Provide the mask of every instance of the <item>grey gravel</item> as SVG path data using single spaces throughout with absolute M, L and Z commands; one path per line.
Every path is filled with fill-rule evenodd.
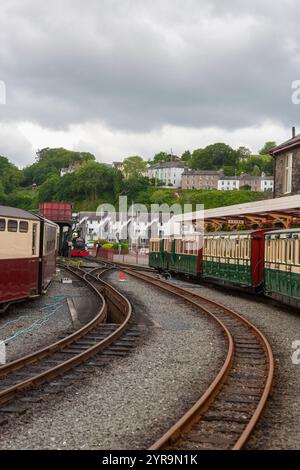
M 75 381 L 58 399 L 55 395 L 47 398 L 47 403 L 38 404 L 15 422 L 14 426 L 3 426 L 1 432 L 0 449 L 130 449 L 147 448 L 181 417 L 202 394 L 214 378 L 225 358 L 225 345 L 223 335 L 215 324 L 203 314 L 196 312 L 194 308 L 133 278 L 128 277 L 125 283 L 118 282 L 118 273 L 114 271 L 106 277 L 130 298 L 134 306 L 134 318 L 144 332 L 144 339 L 136 349 L 124 358 L 116 359 L 105 368 L 91 369 L 91 374 L 85 374 L 84 380 Z
M 57 340 L 58 336 L 72 332 L 74 328 L 84 324 L 92 318 L 96 312 L 99 305 L 99 301 L 84 284 L 84 283 L 68 272 L 58 270 L 57 274 L 50 285 L 46 294 L 38 298 L 11 305 L 7 311 L 0 316 L 0 341 L 6 342 L 7 346 L 6 350 L 7 362 L 14 360 L 24 355 L 32 352 Z M 79 322 L 74 326 L 68 304 L 66 299 L 71 299 L 77 312 Z M 73 284 L 65 284 L 61 283 L 62 277 L 68 277 L 72 279 Z M 15 335 L 15 339 L 10 339 Z
M 269 341 L 272 348 L 275 360 L 275 379 L 271 397 L 254 433 L 247 444 L 247 449 L 300 449 L 300 365 L 293 365 L 291 357 L 293 353 L 292 344 L 294 340 L 300 340 L 300 313 L 272 301 L 260 300 L 254 296 L 244 296 L 237 292 L 205 287 L 198 287 L 194 290 L 202 295 L 225 305 L 240 313 L 255 324 L 265 335 Z M 178 279 L 173 282 L 179 283 Z

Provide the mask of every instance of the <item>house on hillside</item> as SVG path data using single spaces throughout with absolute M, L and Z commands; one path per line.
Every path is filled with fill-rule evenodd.
M 268 191 L 272 191 L 273 189 L 274 180 L 272 176 L 234 176 L 230 177 L 224 177 L 219 179 L 217 189 L 220 190 L 235 190 L 250 189 L 248 190 L 263 192 Z
M 296 135 L 294 126 L 293 129 L 292 138 L 274 148 L 269 152 L 272 156 L 274 160 L 274 198 L 278 197 L 297 194 L 300 194 L 300 134 Z
M 80 162 L 77 162 L 69 164 L 69 166 L 65 168 L 62 168 L 60 172 L 60 176 L 64 176 L 66 174 L 71 173 L 80 168 L 81 167 L 81 163 Z
M 216 171 L 218 170 L 194 170 L 186 168 L 182 174 L 182 189 L 218 189 L 218 183 L 219 179 L 223 177 L 223 170 Z
M 186 168 L 185 164 L 179 161 L 172 161 L 170 162 L 162 162 L 155 164 L 149 166 L 147 173 L 148 178 L 151 179 L 153 178 L 158 181 L 162 181 L 165 187 L 170 187 L 177 188 L 181 187 L 182 174 L 183 174 Z

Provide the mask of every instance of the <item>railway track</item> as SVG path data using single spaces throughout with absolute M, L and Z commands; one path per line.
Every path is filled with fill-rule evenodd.
M 223 329 L 227 342 L 228 347 L 226 359 L 220 371 L 210 386 L 204 394 L 185 415 L 151 446 L 149 450 L 193 450 L 242 449 L 254 429 L 265 406 L 271 389 L 274 370 L 274 363 L 272 351 L 266 338 L 256 327 L 237 313 L 226 307 L 187 290 L 133 269 L 122 266 L 122 271 L 138 279 L 146 282 L 186 301 L 207 314 Z M 115 267 L 119 263 L 110 265 Z
M 0 367 L 0 413 L 6 403 L 19 396 L 20 392 L 28 390 L 65 373 L 76 366 L 85 362 L 100 353 L 99 357 L 103 363 L 110 361 L 113 356 L 121 356 L 127 353 L 134 345 L 139 334 L 134 325 L 130 325 L 132 310 L 131 305 L 127 299 L 115 289 L 101 279 L 101 274 L 111 268 L 107 267 L 94 269 L 90 272 L 85 272 L 81 269 L 62 266 L 81 279 L 84 280 L 101 302 L 101 307 L 92 321 L 68 336 L 32 354 L 26 356 Z

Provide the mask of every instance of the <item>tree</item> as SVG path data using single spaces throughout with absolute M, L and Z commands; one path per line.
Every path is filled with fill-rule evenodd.
M 4 193 L 7 194 L 13 191 L 18 187 L 19 187 L 23 177 L 22 171 L 17 168 L 14 164 L 10 163 L 7 158 L 0 155 L 0 180 L 2 184 Z
M 235 176 L 237 175 L 237 171 L 236 167 L 235 167 L 231 165 L 225 165 L 223 168 L 224 171 L 224 175 L 227 176 Z
M 240 146 L 237 150 L 238 155 L 240 159 L 246 158 L 247 157 L 251 155 L 251 150 L 248 148 L 244 146 Z
M 57 175 L 52 175 L 47 178 L 47 180 L 40 186 L 39 191 L 39 202 L 50 202 L 54 200 L 59 200 L 58 197 L 58 190 L 60 179 L 61 178 Z
M 244 159 L 239 162 L 238 167 L 239 174 L 242 172 L 253 176 L 257 176 L 263 173 L 271 176 L 273 173 L 273 158 L 269 155 L 251 155 Z
M 145 192 L 149 187 L 150 183 L 149 179 L 143 176 L 131 176 L 128 178 L 123 180 L 122 189 L 122 194 L 127 196 L 129 204 L 131 204 L 132 200 L 134 202 L 142 202 L 143 204 L 143 200 L 140 200 L 139 197 L 140 194 Z
M 170 161 L 170 158 L 167 152 L 163 151 L 160 152 L 154 155 L 153 162 L 152 162 L 153 164 L 162 162 L 166 162 Z
M 181 160 L 180 159 L 178 156 L 171 153 L 168 153 L 164 151 L 162 151 L 154 155 L 154 157 L 152 163 L 153 164 L 164 162 L 177 161 Z
M 186 150 L 181 156 L 181 160 L 184 162 L 188 162 L 191 158 L 192 156 L 190 151 L 188 150 Z
M 268 155 L 270 150 L 275 147 L 277 145 L 275 141 L 267 141 L 259 152 L 260 155 Z
M 136 177 L 138 176 L 142 176 L 147 170 L 147 164 L 143 159 L 142 157 L 138 156 L 132 156 L 127 158 L 126 158 L 123 163 L 123 170 L 126 177 L 127 178 L 134 176 Z
M 60 170 L 67 167 L 71 164 L 77 163 L 84 164 L 91 161 L 95 161 L 95 157 L 93 154 L 86 152 L 79 152 L 67 150 L 63 148 L 45 148 L 38 151 L 37 154 L 36 162 L 24 169 L 24 174 L 25 178 L 24 185 L 26 186 L 34 183 L 41 184 L 51 175 L 60 175 Z
M 230 166 L 236 166 L 238 162 L 238 155 L 237 151 L 233 150 L 229 145 L 222 143 L 217 143 L 208 146 L 203 149 L 198 149 L 193 152 L 191 161 L 190 166 L 195 169 L 210 170 L 218 170 L 224 167 L 225 165 Z

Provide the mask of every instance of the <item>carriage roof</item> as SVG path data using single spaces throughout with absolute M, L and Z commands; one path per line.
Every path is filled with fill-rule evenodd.
M 34 220 L 40 220 L 38 216 L 31 213 L 22 209 L 15 208 L 7 206 L 0 205 L 0 217 L 9 217 L 21 219 Z

